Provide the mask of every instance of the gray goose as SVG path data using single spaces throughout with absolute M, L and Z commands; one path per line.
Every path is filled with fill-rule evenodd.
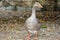
M 33 39 L 37 39 L 37 38 L 38 33 L 37 35 L 38 31 L 39 30 L 41 25 L 39 23 L 37 18 L 36 17 L 36 13 L 35 15 L 36 9 L 37 8 L 41 8 L 39 9 L 43 8 L 41 4 L 39 2 L 35 2 L 32 9 L 32 15 L 27 19 L 25 23 L 28 33 L 27 39 L 25 40 L 30 40 L 30 37 L 34 35 L 35 38 Z

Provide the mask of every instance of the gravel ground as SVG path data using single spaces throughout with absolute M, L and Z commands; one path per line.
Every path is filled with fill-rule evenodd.
M 18 24 L 19 23 L 11 24 L 10 22 L 9 24 L 1 24 L 2 27 L 0 28 L 0 40 L 23 40 L 23 38 L 27 36 L 27 32 L 25 28 L 25 26 L 23 26 L 23 24 Z M 40 28 L 40 30 L 39 29 L 38 40 L 60 40 L 60 26 L 56 24 L 54 25 L 53 23 L 49 24 L 48 23 L 43 23 L 43 26 L 44 24 L 49 27 L 44 28 Z M 34 40 L 31 38 L 32 40 Z M 50 25 L 50 26 L 49 26 Z M 6 27 L 6 28 L 5 27 Z

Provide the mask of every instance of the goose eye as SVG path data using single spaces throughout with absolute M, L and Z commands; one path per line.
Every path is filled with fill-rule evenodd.
M 39 4 L 36 4 L 37 7 Z

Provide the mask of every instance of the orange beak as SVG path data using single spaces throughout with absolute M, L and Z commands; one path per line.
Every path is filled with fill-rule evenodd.
M 40 5 L 39 3 L 38 8 L 43 8 L 41 4 Z

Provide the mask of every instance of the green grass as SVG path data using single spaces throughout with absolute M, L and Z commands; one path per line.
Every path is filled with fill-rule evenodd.
M 47 28 L 47 26 L 46 25 L 42 25 L 41 28 Z

